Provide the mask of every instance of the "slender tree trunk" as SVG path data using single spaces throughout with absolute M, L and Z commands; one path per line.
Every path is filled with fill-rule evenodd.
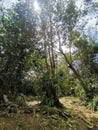
M 59 31 L 56 33 L 58 34 L 59 44 L 59 49 L 60 53 L 64 56 L 65 60 L 67 63 L 69 68 L 72 70 L 76 77 L 78 79 L 82 86 L 87 96 L 87 90 L 88 92 L 86 85 L 83 81 L 80 74 L 79 73 L 74 67 L 67 57 L 65 53 L 63 51 L 61 47 L 61 43 L 60 38 Z
M 87 89 L 86 85 L 83 81 L 79 73 L 69 61 L 65 53 L 64 54 L 62 50 L 60 50 L 61 53 L 64 57 L 67 63 L 69 68 L 73 71 L 77 79 L 78 79 L 86 93 L 87 95 Z
M 54 47 L 53 36 L 53 31 L 52 18 L 51 13 L 50 16 L 50 42 L 51 56 L 51 72 L 54 77 L 55 75 L 55 66 L 54 53 L 54 49 L 53 51 Z
M 48 79 L 49 80 L 44 82 L 46 82 L 44 90 L 46 94 L 45 93 L 45 97 L 42 102 L 42 103 L 48 105 L 52 107 L 52 106 L 61 107 L 62 107 L 62 105 L 59 101 L 56 91 L 55 87 L 53 86 L 55 85 L 53 81 L 53 78 L 55 78 L 55 64 L 54 49 L 53 34 L 53 30 L 52 19 L 51 14 L 49 15 L 50 23 L 49 21 L 50 26 L 49 26 L 50 28 L 49 37 L 48 41 L 49 43 L 47 46 L 45 43 L 46 39 L 45 30 L 43 29 L 44 44 L 45 58 L 45 62 L 47 70 L 47 72 L 48 76 L 46 76 Z
M 44 46 L 45 58 L 45 62 L 47 71 L 49 75 L 50 78 L 50 68 L 49 67 L 47 54 L 46 41 L 45 43 L 44 41 Z M 43 40 L 45 41 L 45 39 Z

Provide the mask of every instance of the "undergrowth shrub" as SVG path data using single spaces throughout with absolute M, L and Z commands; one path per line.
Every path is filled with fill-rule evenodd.
M 20 94 L 18 97 L 17 95 L 16 102 L 19 106 L 26 106 L 26 98 L 24 94 Z
M 80 87 L 79 83 L 75 88 L 75 96 L 76 96 L 82 99 L 83 101 L 86 97 L 85 93 L 82 87 L 81 85 Z
M 94 96 L 93 100 L 92 101 L 88 103 L 87 107 L 95 111 L 98 111 L 98 96 Z

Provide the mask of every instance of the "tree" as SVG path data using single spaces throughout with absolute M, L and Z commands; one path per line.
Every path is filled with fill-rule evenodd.
M 39 16 L 38 33 L 41 40 L 40 40 L 42 44 L 42 47 L 44 52 L 44 56 L 45 66 L 46 64 L 45 72 L 43 74 L 42 82 L 44 82 L 43 87 L 45 91 L 45 98 L 43 100 L 44 104 L 50 104 L 50 106 L 61 106 L 60 101 L 59 103 L 58 97 L 56 91 L 55 85 L 56 69 L 56 52 L 55 50 L 56 46 L 55 48 L 56 43 L 55 38 L 56 34 L 54 33 L 56 32 L 55 29 L 55 19 L 54 21 L 55 15 L 54 17 L 55 13 L 54 14 L 55 2 L 57 1 L 53 1 L 49 0 L 48 2 L 46 1 L 39 1 L 41 8 L 41 14 Z M 44 87 L 48 86 L 47 87 L 47 88 Z
M 0 74 L 1 72 L 0 79 L 0 83 L 3 88 L 4 92 L 4 93 L 9 91 L 13 94 L 17 93 L 17 91 L 19 91 L 22 84 L 22 81 L 24 77 L 23 74 L 26 71 L 30 68 L 30 66 L 26 67 L 29 58 L 30 58 L 32 53 L 34 53 L 37 47 L 36 46 L 37 41 L 36 36 L 36 32 L 35 28 L 36 26 L 35 19 L 33 15 L 30 10 L 27 8 L 26 4 L 18 3 L 14 8 L 13 10 L 8 9 L 7 13 L 2 16 L 2 25 L 0 29 L 1 30 L 0 41 L 1 52 L 0 55 Z M 32 14 L 32 18 L 28 16 L 31 15 Z M 28 14 L 29 12 L 29 15 Z
M 77 48 L 78 48 L 77 52 L 75 52 L 75 56 L 77 60 L 78 62 L 79 60 L 78 67 L 80 71 L 81 69 L 81 77 L 86 80 L 83 81 L 88 85 L 86 85 L 87 87 L 86 86 L 87 92 L 87 96 L 90 100 L 91 99 L 95 96 L 97 91 L 96 92 L 97 87 L 96 83 L 97 83 L 98 72 L 97 74 L 98 67 L 98 64 L 96 60 L 96 50 L 97 46 L 95 42 L 94 44 L 93 40 L 91 44 L 91 41 L 90 43 L 86 40 L 88 39 L 81 39 L 83 38 L 79 39 L 81 40 L 75 41 L 75 43 L 74 43 Z
M 82 85 L 83 83 L 82 79 L 79 73 L 76 69 L 73 64 L 72 53 L 73 50 L 72 50 L 74 47 L 73 42 L 79 38 L 80 34 L 75 30 L 76 24 L 78 21 L 79 12 L 76 8 L 75 4 L 73 0 L 71 0 L 68 4 L 68 5 L 63 7 L 61 3 L 61 7 L 63 8 L 63 12 L 62 10 L 61 15 L 59 14 L 60 18 L 58 17 L 60 20 L 61 18 L 61 24 L 57 31 L 59 44 L 59 48 L 60 52 L 64 57 L 66 62 L 67 62 L 69 69 L 71 69 L 74 73 L 77 78 L 81 83 Z M 67 56 L 67 53 L 63 51 L 62 46 L 64 46 L 69 49 L 70 60 Z M 57 12 L 58 14 L 59 12 L 59 11 L 58 9 Z M 84 90 L 85 88 L 83 84 Z M 64 13 L 65 12 L 67 13 Z
M 52 96 L 52 93 L 52 92 L 57 90 L 51 88 L 54 88 L 55 84 L 56 70 L 56 63 L 57 47 L 59 43 L 59 52 L 64 56 L 66 63 L 67 61 L 68 66 L 74 73 L 83 86 L 86 92 L 86 86 L 85 86 L 79 73 L 73 65 L 72 54 L 73 42 L 80 37 L 79 33 L 75 31 L 76 24 L 78 20 L 79 12 L 76 8 L 74 1 L 72 0 L 68 2 L 65 1 L 67 0 L 62 1 L 58 0 L 59 1 L 53 1 L 49 0 L 48 2 L 46 1 L 41 0 L 39 1 L 41 8 L 41 13 L 39 16 L 39 24 L 38 30 L 39 36 L 41 40 L 45 56 L 44 56 L 46 67 L 46 69 L 49 81 L 53 84 L 47 90 L 51 92 L 51 95 L 48 96 L 48 93 L 47 96 L 50 100 Z M 67 53 L 63 51 L 62 46 L 69 48 L 69 50 L 70 60 L 67 56 Z M 55 91 L 55 96 L 53 97 L 57 97 L 56 94 L 56 92 Z M 75 35 L 72 35 L 73 34 Z

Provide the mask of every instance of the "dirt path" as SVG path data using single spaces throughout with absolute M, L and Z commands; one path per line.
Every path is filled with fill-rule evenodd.
M 98 119 L 98 112 L 94 112 L 94 111 L 89 109 L 82 105 L 80 100 L 78 99 L 80 98 L 74 97 L 62 97 L 64 98 L 60 98 L 60 102 L 67 108 L 73 109 L 75 112 L 81 112 L 88 118 L 93 118 L 93 117 Z
M 94 130 L 98 130 L 98 112 L 94 112 L 94 111 L 89 109 L 82 105 L 82 102 L 78 99 L 80 98 L 74 97 L 63 97 L 59 99 L 62 104 L 67 108 L 72 109 L 75 113 L 76 111 L 76 115 L 78 112 L 84 113 L 82 114 L 85 115 L 85 116 L 89 121 L 93 123 L 94 129 Z M 41 103 L 40 101 L 35 101 L 37 100 L 28 102 L 29 107 L 30 106 L 34 106 L 37 105 Z
M 37 105 L 41 103 L 40 101 L 34 100 L 35 101 L 31 101 L 27 102 L 28 106 L 33 106 Z
M 93 118 L 93 117 L 98 119 L 98 112 L 94 112 L 94 111 L 89 109 L 82 105 L 80 100 L 78 99 L 80 98 L 74 97 L 62 97 L 61 99 L 60 97 L 60 101 L 66 108 L 73 109 L 77 114 L 77 112 L 81 112 L 88 118 Z M 42 102 L 38 101 L 35 100 L 33 101 L 28 102 L 29 107 L 30 106 L 34 106 L 39 104 Z
M 80 112 L 84 114 L 82 115 L 86 115 L 85 116 L 89 121 L 93 123 L 94 129 L 94 130 L 98 130 L 98 111 L 96 112 L 87 108 L 86 107 L 82 105 L 81 100 L 80 102 L 79 98 L 73 97 L 62 97 L 64 98 L 60 98 L 60 102 L 67 108 L 75 110 L 73 111 L 77 113 Z

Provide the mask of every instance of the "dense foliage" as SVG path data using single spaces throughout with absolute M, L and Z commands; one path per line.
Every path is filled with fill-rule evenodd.
M 62 106 L 59 101 L 57 97 L 71 95 L 78 96 L 84 100 L 93 102 L 96 108 L 97 103 L 98 85 L 98 48 L 97 44 L 93 41 L 88 41 L 87 37 L 83 37 L 77 28 L 78 21 L 80 16 L 80 11 L 76 8 L 75 3 L 73 0 L 66 2 L 66 0 L 60 1 L 51 0 L 47 1 L 39 0 L 41 11 L 40 13 L 35 11 L 32 6 L 32 10 L 29 2 L 25 3 L 20 2 L 15 5 L 13 9 L 1 10 L 1 15 L 2 17 L 0 23 L 0 95 L 1 100 L 4 93 L 5 94 L 14 96 L 14 97 L 20 93 L 24 93 L 25 95 L 29 95 L 38 96 L 42 97 L 42 103 L 51 106 L 56 106 L 60 107 Z

